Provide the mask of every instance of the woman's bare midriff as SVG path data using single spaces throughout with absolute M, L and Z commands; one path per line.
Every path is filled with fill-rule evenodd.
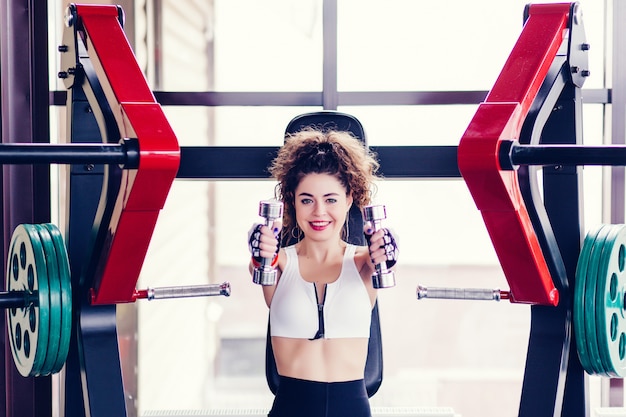
M 321 382 L 336 382 L 357 380 L 364 378 L 364 370 L 367 356 L 368 338 L 352 338 L 320 339 L 314 340 L 280 337 L 272 336 L 272 343 L 278 374 L 282 376 Z

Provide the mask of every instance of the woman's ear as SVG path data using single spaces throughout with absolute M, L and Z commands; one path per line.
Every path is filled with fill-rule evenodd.
M 348 208 L 347 212 L 349 211 L 351 207 L 353 202 L 353 198 L 351 194 L 347 196 L 347 204 Z

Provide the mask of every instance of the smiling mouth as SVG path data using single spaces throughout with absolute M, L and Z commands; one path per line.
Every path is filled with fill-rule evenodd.
M 322 221 L 324 222 L 309 222 L 310 225 L 313 230 L 318 231 L 323 230 L 332 222 L 326 221 Z

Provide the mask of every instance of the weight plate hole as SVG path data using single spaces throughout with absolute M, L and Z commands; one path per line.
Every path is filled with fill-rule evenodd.
M 29 323 L 31 332 L 35 332 L 37 324 L 36 321 L 37 320 L 35 312 L 35 307 L 31 305 L 29 308 Z
M 622 272 L 624 271 L 625 263 L 625 255 L 626 249 L 624 245 L 622 244 L 621 243 L 619 250 L 618 262 L 619 266 L 619 271 Z
M 613 313 L 611 316 L 610 331 L 611 340 L 614 342 L 617 338 L 618 320 L 617 314 Z M 620 339 L 620 346 L 622 341 Z M 623 335 L 624 334 L 620 335 L 623 336 Z
M 34 289 L 34 281 L 35 283 L 34 271 L 32 265 L 29 265 L 28 268 L 27 273 L 28 289 L 31 291 L 35 290 Z
M 19 262 L 17 254 L 14 253 L 12 259 L 12 272 L 14 280 L 18 281 L 19 271 Z
M 21 350 L 22 346 L 22 334 L 21 327 L 20 323 L 17 323 L 15 333 L 15 342 L 17 350 Z
M 23 241 L 20 245 L 20 262 L 22 269 L 24 269 L 26 265 L 26 248 L 24 243 Z
M 28 332 L 24 332 L 24 353 L 27 359 L 28 358 L 30 357 L 30 339 L 29 334 Z
M 615 302 L 617 298 L 618 280 L 617 274 L 613 273 L 611 276 L 610 281 L 610 287 L 609 291 L 610 299 L 611 302 Z
M 624 359 L 626 355 L 626 338 L 624 334 L 625 333 L 621 333 L 619 343 L 619 356 L 620 360 L 624 360 Z

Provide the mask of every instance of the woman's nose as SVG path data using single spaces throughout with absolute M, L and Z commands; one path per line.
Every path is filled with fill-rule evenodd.
M 315 203 L 314 208 L 314 214 L 316 215 L 320 215 L 325 213 L 325 209 L 324 205 L 319 203 Z

